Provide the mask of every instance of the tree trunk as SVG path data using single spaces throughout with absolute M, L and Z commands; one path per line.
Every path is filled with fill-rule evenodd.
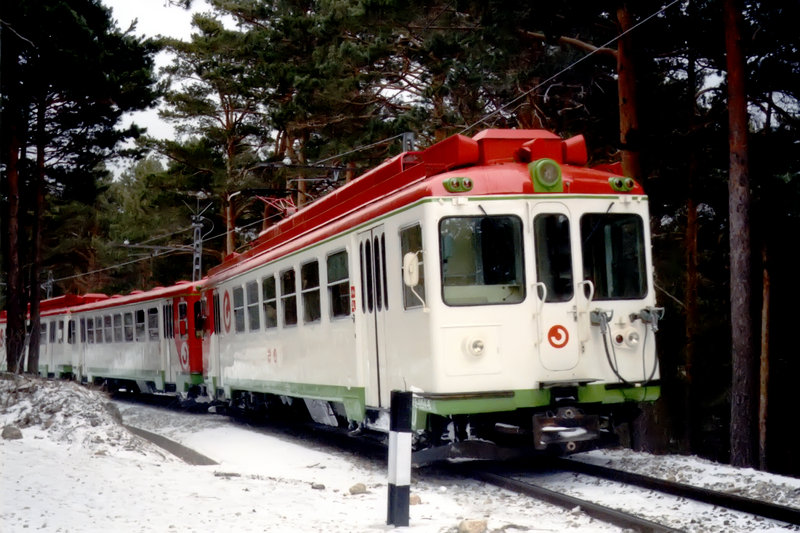
M 8 203 L 6 251 L 7 271 L 7 315 L 6 348 L 7 370 L 15 373 L 21 370 L 21 364 L 24 355 L 25 321 L 25 308 L 19 254 L 20 218 L 19 159 L 20 143 L 17 125 L 12 123 L 10 127 L 10 142 L 8 150 L 8 161 L 6 171 L 6 176 Z
M 36 146 L 37 150 L 36 169 L 34 180 L 34 196 L 31 238 L 30 311 L 31 335 L 28 352 L 27 372 L 35 374 L 39 369 L 40 341 L 40 313 L 41 287 L 39 282 L 41 267 L 42 218 L 44 210 L 45 148 L 46 144 L 45 131 L 46 118 L 45 114 L 46 106 L 46 97 L 41 97 L 37 111 L 37 135 Z
M 756 388 L 751 311 L 750 233 L 749 228 L 750 198 L 748 168 L 748 146 L 747 139 L 748 127 L 744 64 L 740 33 L 741 21 L 741 6 L 734 0 L 724 0 L 725 37 L 727 57 L 730 165 L 729 186 L 730 282 L 731 289 L 732 373 L 730 440 L 731 450 L 731 465 L 754 467 L 756 405 Z
M 696 51 L 690 43 L 688 53 L 687 76 L 688 115 L 687 120 L 689 125 L 686 144 L 688 161 L 687 178 L 687 198 L 686 202 L 687 216 L 685 234 L 686 285 L 684 301 L 686 307 L 685 322 L 686 345 L 685 350 L 685 381 L 686 389 L 684 411 L 684 424 L 685 440 L 684 447 L 689 453 L 694 449 L 696 412 L 697 399 L 694 381 L 695 337 L 698 321 L 698 230 L 697 207 L 695 197 L 695 181 L 697 176 L 698 158 L 697 147 L 692 138 L 697 126 L 696 99 L 697 82 L 696 69 Z
M 617 65 L 620 124 L 620 139 L 622 150 L 623 175 L 635 178 L 641 178 L 641 167 L 638 142 L 639 128 L 637 108 L 636 85 L 632 38 L 630 33 L 621 37 L 618 43 Z M 617 10 L 617 19 L 620 32 L 626 32 L 632 27 L 630 12 L 626 2 L 622 2 Z
M 766 244 L 762 250 L 762 266 L 763 270 L 762 291 L 761 336 L 759 395 L 759 469 L 767 470 L 767 426 L 768 404 L 769 362 L 769 315 L 770 293 L 770 280 L 768 268 L 768 257 Z

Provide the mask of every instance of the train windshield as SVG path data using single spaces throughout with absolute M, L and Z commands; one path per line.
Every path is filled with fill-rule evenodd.
M 582 216 L 580 222 L 583 262 L 583 279 L 593 281 L 595 289 L 594 300 L 635 299 L 643 298 L 646 294 L 644 231 L 642 218 L 637 215 L 627 214 L 588 213 Z
M 522 223 L 518 217 L 508 216 L 477 216 L 473 217 L 452 217 L 443 219 L 440 223 L 440 249 L 443 298 L 447 305 L 470 305 L 509 304 L 521 302 L 525 296 L 525 289 L 523 262 Z

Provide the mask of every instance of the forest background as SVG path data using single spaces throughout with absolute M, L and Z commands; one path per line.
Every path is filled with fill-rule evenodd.
M 545 128 L 565 137 L 584 134 L 593 163 L 621 161 L 626 174 L 638 178 L 649 196 L 659 304 L 667 308 L 658 339 L 663 398 L 643 413 L 632 444 L 651 451 L 689 453 L 800 476 L 792 419 L 797 417 L 792 391 L 800 371 L 794 319 L 800 291 L 794 278 L 800 221 L 800 62 L 800 2 L 616 0 L 512 3 L 496 0 L 209 0 L 213 11 L 195 16 L 190 40 L 141 38 L 114 23 L 112 14 L 97 0 L 40 0 L 4 4 L 0 13 L 1 58 L 0 197 L 2 204 L 2 307 L 7 311 L 9 352 L 24 345 L 24 310 L 29 304 L 38 330 L 38 302 L 49 295 L 92 292 L 122 293 L 191 278 L 193 234 L 200 227 L 204 271 L 243 246 L 293 205 L 300 207 L 400 151 L 409 131 L 420 148 L 456 133 L 471 135 L 484 128 Z M 124 114 L 157 105 L 176 126 L 176 138 L 154 139 L 136 125 L 120 128 Z M 737 79 L 742 81 L 745 136 L 734 136 Z M 172 52 L 173 63 L 158 72 L 152 60 L 160 49 Z M 760 448 L 754 399 L 763 406 Z M 767 384 L 758 394 L 759 352 Z M 744 460 L 736 446 L 741 433 L 747 449 Z M 735 194 L 744 194 L 745 202 L 728 204 Z M 746 428 L 733 422 L 743 410 Z M 739 409 L 743 386 L 747 409 Z M 174 1 L 176 10 L 190 2 Z

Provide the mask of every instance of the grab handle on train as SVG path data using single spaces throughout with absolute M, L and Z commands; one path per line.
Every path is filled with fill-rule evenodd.
M 579 337 L 581 342 L 587 341 L 590 336 L 590 327 L 589 310 L 594 294 L 595 289 L 594 284 L 591 280 L 584 280 L 577 284 L 579 291 L 585 298 L 585 302 L 581 302 L 576 308 L 576 316 L 578 324 Z
M 543 338 L 542 311 L 547 298 L 547 288 L 545 282 L 538 282 L 533 285 L 533 292 L 537 295 L 538 299 L 536 310 L 537 334 L 537 345 L 542 343 Z M 541 288 L 541 296 L 539 291 Z

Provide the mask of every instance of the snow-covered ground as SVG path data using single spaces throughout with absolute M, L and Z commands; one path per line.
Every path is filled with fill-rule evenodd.
M 217 415 L 192 415 L 136 405 L 109 402 L 105 395 L 72 383 L 16 378 L 11 380 L 0 377 L 0 428 L 19 427 L 23 438 L 13 439 L 13 430 L 6 429 L 0 441 L 0 532 L 37 531 L 70 532 L 113 531 L 369 532 L 395 530 L 386 524 L 387 486 L 385 466 L 342 450 L 320 449 L 276 431 L 243 427 Z M 398 529 L 416 532 L 456 532 L 468 521 L 478 522 L 478 531 L 572 531 L 605 532 L 620 529 L 594 521 L 578 509 L 568 511 L 480 483 L 427 474 L 413 476 L 410 527 Z M 584 460 L 616 464 L 629 469 L 711 486 L 723 485 L 744 495 L 755 486 L 757 496 L 800 508 L 800 480 L 722 466 L 691 458 L 655 457 L 619 450 L 583 454 Z M 191 466 L 127 431 L 121 424 L 120 417 L 127 424 L 167 436 L 219 462 L 213 466 Z M 743 530 L 721 522 L 707 529 L 701 524 L 695 531 L 757 531 L 765 522 L 749 522 Z

